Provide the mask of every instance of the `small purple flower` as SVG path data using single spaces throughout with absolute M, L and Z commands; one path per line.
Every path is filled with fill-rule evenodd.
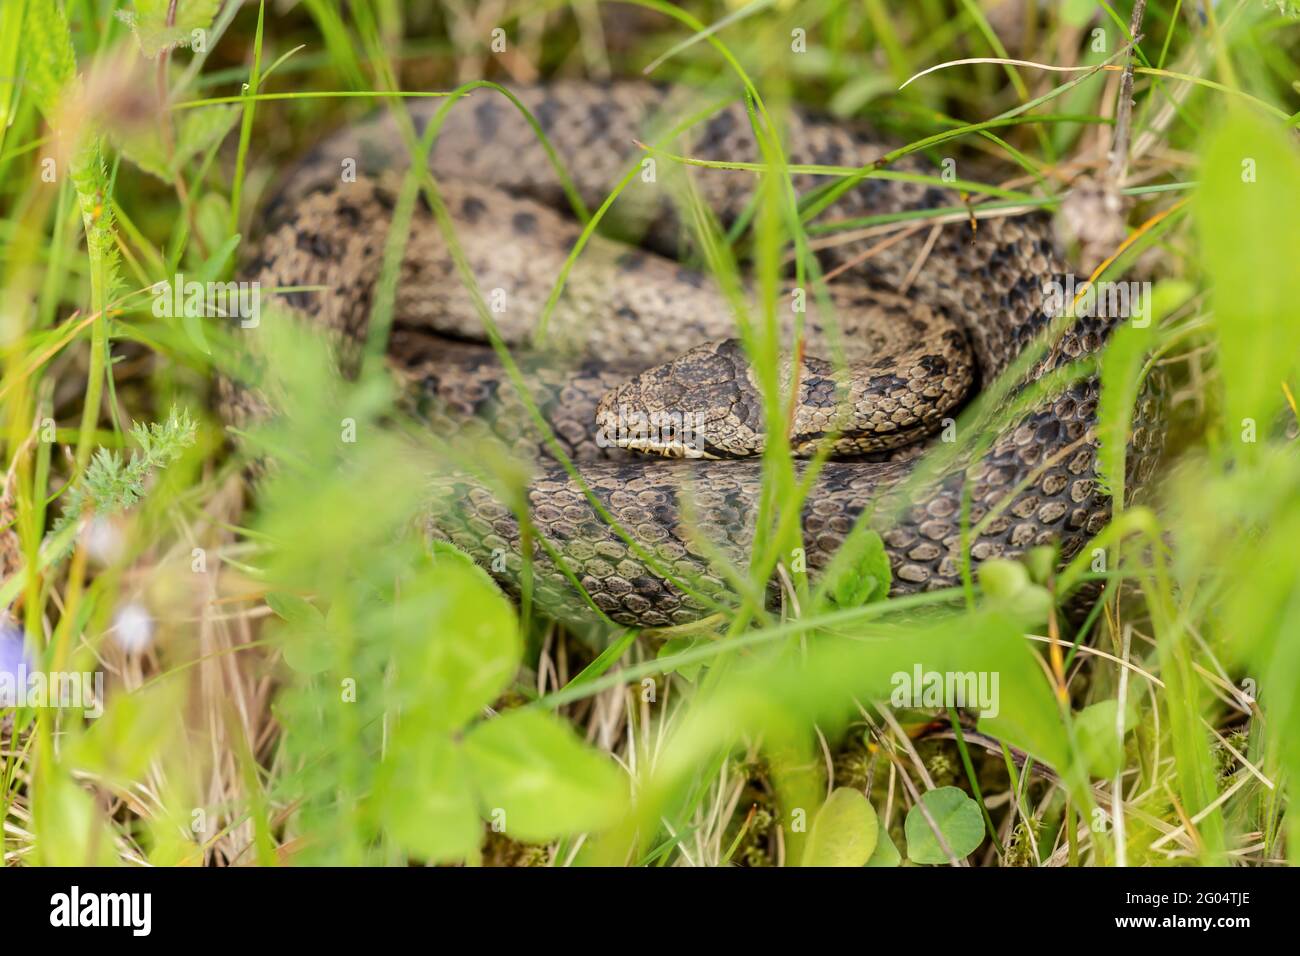
M 26 651 L 23 633 L 6 614 L 0 611 L 0 707 L 13 707 L 17 700 L 11 699 L 25 683 L 27 673 L 32 670 L 31 660 Z

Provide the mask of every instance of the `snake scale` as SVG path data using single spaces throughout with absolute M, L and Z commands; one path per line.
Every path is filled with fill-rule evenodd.
M 483 322 L 426 201 L 417 207 L 401 269 L 388 353 L 410 408 L 443 434 L 491 434 L 535 462 L 525 498 L 540 541 L 534 549 L 535 596 L 540 606 L 561 619 L 591 618 L 592 605 L 621 624 L 658 628 L 696 621 L 729 599 L 719 558 L 747 566 L 760 510 L 764 403 L 737 334 L 732 304 L 710 272 L 686 265 L 682 204 L 672 199 L 684 176 L 723 229 L 744 223 L 758 179 L 752 172 L 658 162 L 659 176 L 647 175 L 643 146 L 695 113 L 699 121 L 666 140 L 702 162 L 761 163 L 746 105 L 733 99 L 701 112 L 698 94 L 641 83 L 565 81 L 514 91 L 544 131 L 583 202 L 593 210 L 632 171 L 611 213 L 580 254 L 549 319 L 542 351 L 524 351 L 582 228 L 542 142 L 513 102 L 491 90 L 479 90 L 449 108 L 429 161 L 458 240 L 502 337 L 517 353 L 526 382 L 579 480 L 554 459 L 481 331 Z M 1045 214 L 982 218 L 890 233 L 890 242 L 835 232 L 816 249 L 836 321 L 809 295 L 790 434 L 793 451 L 804 457 L 830 441 L 836 454 L 818 472 L 800 514 L 809 571 L 823 569 L 865 509 L 885 540 L 896 594 L 959 584 L 963 493 L 968 494 L 974 562 L 1053 542 L 1067 558 L 1108 521 L 1109 503 L 1096 473 L 1098 381 L 1084 377 L 1030 406 L 979 453 L 954 462 L 886 510 L 962 403 L 1005 370 L 1053 321 L 1045 312 L 1044 282 L 1064 274 Z M 243 273 L 264 287 L 325 287 L 283 295 L 287 308 L 350 344 L 365 336 L 400 174 L 409 154 L 395 119 L 385 115 L 347 128 L 326 139 L 292 170 L 267 210 L 265 234 Z M 523 564 L 519 521 L 484 481 L 458 473 L 431 482 L 428 524 L 516 587 Z M 783 121 L 788 163 L 861 168 L 886 150 L 867 131 L 795 108 Z M 818 214 L 813 225 L 961 204 L 957 195 L 920 181 L 864 177 Z M 1100 350 L 1115 319 L 1079 318 L 1048 341 L 1028 380 Z M 1128 460 L 1130 489 L 1148 479 L 1163 444 L 1159 402 L 1149 389 L 1135 408 Z M 249 404 L 238 387 L 223 389 L 228 418 L 246 418 Z M 787 343 L 796 312 L 789 283 L 778 291 Z M 442 104 L 428 99 L 409 109 L 419 133 Z M 797 172 L 791 185 L 802 196 L 828 179 Z M 930 171 L 909 159 L 894 170 Z M 784 382 L 795 358 L 780 359 Z M 642 430 L 647 420 L 672 427 Z

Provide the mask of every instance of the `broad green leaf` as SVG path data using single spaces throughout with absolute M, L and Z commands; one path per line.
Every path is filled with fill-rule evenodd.
M 417 580 L 403 587 L 393 615 L 397 638 L 394 649 L 398 665 L 396 681 L 404 707 L 421 709 L 427 730 L 454 730 L 464 726 L 504 691 L 518 668 L 522 647 L 514 609 L 503 595 L 478 570 L 453 560 L 441 559 L 424 567 Z
M 449 542 L 435 540 L 430 543 L 430 552 L 436 565 L 444 560 L 458 564 L 478 577 L 486 585 L 499 593 L 500 589 L 495 580 L 478 564 L 467 554 Z
M 376 807 L 382 831 L 408 854 L 428 862 L 446 862 L 463 860 L 476 854 L 481 843 L 483 830 L 477 811 L 466 762 L 459 748 L 448 739 L 428 736 L 420 723 L 399 724 L 375 784 Z
M 1108 699 L 1085 708 L 1075 716 L 1075 731 L 1079 746 L 1091 776 L 1109 778 L 1119 773 L 1123 766 L 1123 748 L 1116 732 L 1116 722 L 1118 714 L 1118 700 Z
M 1027 568 L 1018 562 L 999 558 L 991 558 L 980 564 L 978 572 L 979 582 L 986 595 L 995 599 L 1011 599 L 1031 583 Z
M 880 828 L 875 849 L 865 865 L 871 867 L 891 868 L 901 866 L 902 856 L 887 829 Z
M 860 867 L 866 865 L 877 845 L 878 824 L 876 814 L 869 800 L 858 790 L 844 787 L 835 789 L 818 811 L 811 825 L 801 864 L 805 866 L 844 867 Z
M 1295 387 L 1300 345 L 1300 231 L 1294 225 L 1300 221 L 1300 159 L 1291 130 L 1255 114 L 1233 109 L 1209 138 L 1203 153 L 1195 210 L 1204 267 L 1211 279 L 1223 387 L 1226 434 L 1239 456 L 1253 457 L 1252 427 L 1262 442 L 1284 404 L 1283 382 Z
M 959 860 L 973 852 L 983 840 L 985 833 L 984 821 L 977 803 L 963 791 L 955 787 L 942 787 L 922 794 L 922 800 L 951 850 Z M 928 864 L 946 864 L 950 859 L 940 845 L 920 805 L 913 805 L 905 819 L 908 858 L 917 863 Z
M 296 672 L 306 675 L 322 673 L 332 665 L 334 653 L 328 628 L 324 615 L 314 606 L 301 597 L 284 592 L 273 592 L 266 595 L 266 603 L 285 624 L 279 630 L 285 662 Z
M 624 813 L 628 792 L 623 774 L 612 760 L 586 746 L 566 723 L 547 713 L 532 709 L 512 710 L 475 726 L 466 736 L 464 745 L 485 816 L 503 815 L 505 833 L 525 841 L 545 841 L 564 835 L 608 827 Z
M 362 617 L 330 620 L 331 629 L 340 634 L 381 632 L 392 667 L 391 679 L 385 681 L 386 697 L 407 722 L 417 721 L 426 733 L 436 734 L 463 728 L 507 688 L 518 667 L 522 646 L 513 606 L 480 570 L 457 559 L 418 559 L 390 591 L 386 586 Z
M 661 814 L 670 811 L 672 796 L 688 786 L 703 763 L 744 738 L 777 739 L 815 723 L 824 728 L 844 719 L 844 701 L 889 698 L 895 675 L 921 670 L 985 674 L 989 689 L 996 674 L 996 717 L 980 717 L 980 729 L 1056 768 L 1069 767 L 1070 750 L 1053 689 L 1016 618 L 979 610 L 902 628 L 896 624 L 865 621 L 837 625 L 835 634 L 821 633 L 794 660 L 789 653 L 755 654 L 755 660 L 734 659 L 716 685 L 699 695 L 668 734 L 648 785 L 638 789 L 637 822 L 643 827 L 655 826 Z
M 226 135 L 233 127 L 240 115 L 240 108 L 234 104 L 227 106 L 216 106 L 184 111 L 178 125 L 177 139 L 172 166 L 173 174 L 181 169 L 189 159 L 207 150 Z
M 986 595 L 994 605 L 1028 622 L 1036 623 L 1046 619 L 1052 607 L 1051 595 L 1045 588 L 1032 582 L 1028 568 L 1020 562 L 1007 559 L 994 558 L 983 562 L 978 569 L 979 582 Z
M 131 130 L 130 135 L 124 135 L 117 130 L 111 129 L 107 133 L 113 146 L 131 162 L 142 170 L 165 182 L 171 182 L 170 167 L 160 136 L 155 128 Z
M 1064 768 L 1069 758 L 1068 743 L 1053 691 L 1042 670 L 1038 656 L 1025 639 L 1018 619 L 1004 613 L 986 611 L 937 621 L 934 625 L 903 630 L 888 626 L 842 626 L 837 629 L 847 640 L 837 641 L 826 636 L 810 647 L 794 687 L 788 663 L 775 661 L 760 674 L 740 673 L 734 678 L 748 694 L 761 694 L 774 701 L 777 712 L 805 715 L 820 722 L 828 720 L 842 700 L 865 696 L 888 699 L 898 673 L 913 674 L 918 666 L 924 672 L 975 674 L 987 674 L 986 683 L 991 692 L 996 675 L 996 716 L 980 717 L 979 728 L 1055 767 Z
M 103 814 L 88 791 L 58 764 L 37 773 L 31 791 L 33 841 L 36 851 L 33 859 L 41 865 L 62 867 L 111 866 L 118 862 L 113 846 L 113 838 Z
M 279 618 L 293 626 L 299 627 L 323 624 L 323 615 L 315 606 L 305 599 L 287 592 L 268 592 L 265 597 L 266 604 Z
M 183 45 L 192 45 L 195 30 L 207 30 L 211 25 L 222 0 L 133 0 L 133 12 L 123 13 L 122 18 L 131 26 L 143 55 L 153 58 L 164 50 Z M 173 2 L 175 6 L 174 14 L 169 18 L 169 12 Z
M 826 591 L 833 603 L 842 608 L 855 607 L 884 599 L 888 595 L 892 580 L 891 568 L 884 544 L 878 533 L 868 527 L 849 537 L 844 544 L 845 552 L 837 556 L 827 573 Z
M 1021 561 L 1028 573 L 1031 581 L 1037 584 L 1045 584 L 1049 582 L 1054 572 L 1057 562 L 1057 548 L 1052 545 L 1040 545 L 1029 550 L 1022 556 Z
M 239 107 L 232 105 L 187 110 L 177 114 L 174 142 L 169 150 L 164 146 L 160 129 L 157 124 L 142 128 L 133 129 L 128 133 L 116 130 L 109 131 L 113 143 L 126 157 L 143 170 L 169 184 L 193 157 L 207 149 L 227 134 L 239 117 Z

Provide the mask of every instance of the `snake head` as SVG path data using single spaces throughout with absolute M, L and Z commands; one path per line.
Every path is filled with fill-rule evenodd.
M 604 447 L 618 447 L 670 457 L 701 458 L 734 458 L 758 455 L 763 450 L 762 397 L 754 383 L 742 345 L 735 338 L 697 346 L 666 363 L 651 368 L 607 393 L 597 407 L 598 442 Z

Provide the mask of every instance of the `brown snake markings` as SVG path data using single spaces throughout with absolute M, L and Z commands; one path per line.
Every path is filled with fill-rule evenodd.
M 641 249 L 596 236 L 579 258 L 550 322 L 547 354 L 521 360 L 540 406 L 592 493 L 639 546 L 636 550 L 602 520 L 578 484 L 544 454 L 513 387 L 481 338 L 481 322 L 428 208 L 418 209 L 402 268 L 390 352 L 412 408 L 439 430 L 489 431 L 539 461 L 528 494 L 534 524 L 602 611 L 621 624 L 663 627 L 699 619 L 730 592 L 706 555 L 715 548 L 743 567 L 750 555 L 762 479 L 759 460 L 654 459 L 597 442 L 597 420 L 608 426 L 621 406 L 698 415 L 706 453 L 719 459 L 751 455 L 762 445 L 761 399 L 737 343 L 731 312 L 712 279 L 672 260 L 684 234 L 665 184 L 637 182 L 620 197 L 609 231 L 639 238 Z M 1045 216 L 1033 215 L 944 226 L 918 271 L 929 225 L 847 270 L 830 285 L 850 374 L 838 404 L 827 332 L 809 295 L 808 340 L 791 440 L 803 454 L 840 428 L 839 450 L 859 458 L 827 462 L 803 507 L 802 524 L 809 568 L 824 568 L 859 514 L 908 477 L 919 451 L 977 383 L 991 381 L 1045 326 L 1042 283 L 1062 272 Z M 1110 511 L 1095 474 L 1097 382 L 1091 379 L 1072 385 L 1004 431 L 982 458 L 940 475 L 881 527 L 899 593 L 958 584 L 962 485 L 968 483 L 971 525 L 1000 509 L 969 544 L 976 562 L 1055 541 L 1069 557 L 1106 523 Z M 504 290 L 507 307 L 495 317 L 508 343 L 525 344 L 580 230 L 539 141 L 512 104 L 494 92 L 480 91 L 451 108 L 430 162 L 480 290 Z M 386 116 L 331 136 L 296 168 L 268 211 L 269 229 L 245 275 L 266 287 L 324 285 L 332 292 L 287 294 L 293 309 L 353 341 L 364 335 L 395 192 L 393 172 L 407 157 L 393 122 Z M 587 206 L 595 208 L 642 153 L 636 145 L 684 114 L 676 92 L 635 83 L 564 82 L 517 92 L 545 129 Z M 455 476 L 433 482 L 429 520 L 434 530 L 485 562 L 501 553 L 512 580 L 522 568 L 517 520 L 480 482 Z M 784 128 L 789 162 L 860 167 L 884 151 L 860 130 L 795 111 Z M 819 222 L 958 204 L 957 197 L 925 185 L 868 178 L 822 213 Z M 690 132 L 690 154 L 705 160 L 758 161 L 749 121 L 740 104 L 722 108 Z M 747 172 L 692 168 L 694 187 L 725 227 L 742 214 L 755 181 Z M 1149 390 L 1138 403 L 1130 446 L 1129 487 L 1147 480 L 1163 442 L 1157 396 Z M 537 548 L 535 585 L 538 604 L 562 619 L 592 614 L 546 551 Z M 1032 376 L 1098 351 L 1110 330 L 1108 319 L 1081 319 L 1057 338 Z M 866 248 L 860 241 L 829 245 L 819 252 L 824 268 L 842 265 Z M 245 392 L 223 385 L 224 410 L 236 421 L 250 411 Z M 440 104 L 426 101 L 410 111 L 421 129 Z M 350 156 L 363 176 L 341 184 L 341 162 Z M 801 174 L 793 183 L 800 194 L 819 183 Z M 681 512 L 689 495 L 692 528 Z

